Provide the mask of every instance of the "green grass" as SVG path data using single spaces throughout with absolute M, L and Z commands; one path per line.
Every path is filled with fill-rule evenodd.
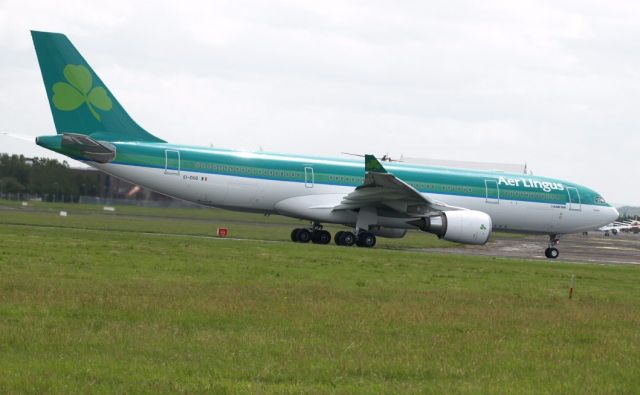
M 0 210 L 0 393 L 155 393 L 159 392 L 270 393 L 506 393 L 635 393 L 640 387 L 640 293 L 638 289 L 639 268 L 632 266 L 569 264 L 406 252 L 386 249 L 366 249 L 273 242 L 217 240 L 186 234 L 182 236 L 132 232 L 140 219 L 129 215 L 111 216 L 105 226 L 106 215 L 72 215 L 61 220 L 77 220 L 70 229 L 64 221 L 51 228 L 36 223 L 35 214 L 47 218 L 48 212 Z M 168 233 L 181 233 L 197 220 L 172 220 Z M 571 274 L 578 278 L 573 300 L 566 298 Z M 168 219 L 159 218 L 150 224 L 166 226 Z
M 228 227 L 231 237 L 261 240 L 289 241 L 292 228 L 308 226 L 308 222 L 276 215 L 268 216 L 217 209 L 205 208 L 155 208 L 131 206 L 117 206 L 115 212 L 105 212 L 100 205 L 67 204 L 61 203 L 32 202 L 26 207 L 22 207 L 19 202 L 0 201 L 0 224 L 26 224 L 51 227 L 70 227 L 80 229 L 93 229 L 156 233 L 172 233 L 189 235 L 214 236 L 218 227 Z M 392 239 L 378 238 L 378 247 L 389 249 L 451 247 L 458 244 L 439 239 L 434 235 L 417 231 L 410 231 L 403 239 Z M 334 234 L 339 230 L 344 230 L 348 228 L 329 225 L 324 228 Z M 69 217 L 59 217 L 60 210 L 68 211 Z

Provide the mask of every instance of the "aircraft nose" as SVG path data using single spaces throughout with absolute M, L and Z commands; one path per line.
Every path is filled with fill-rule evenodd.
M 610 207 L 610 222 L 612 222 L 619 218 L 619 214 L 618 210 L 614 207 Z

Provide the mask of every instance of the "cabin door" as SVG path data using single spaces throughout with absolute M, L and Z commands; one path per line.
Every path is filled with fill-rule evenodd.
M 568 206 L 569 210 L 577 211 L 581 211 L 581 201 L 579 193 L 577 189 L 573 187 L 567 187 L 568 199 Z
M 308 188 L 313 188 L 314 184 L 314 174 L 313 167 L 309 166 L 305 166 L 304 168 L 305 178 L 305 187 Z
M 180 175 L 180 152 L 177 150 L 165 150 L 165 174 L 170 175 Z
M 487 179 L 485 182 L 486 202 L 488 203 L 495 204 L 499 204 L 499 189 L 498 184 L 496 180 Z

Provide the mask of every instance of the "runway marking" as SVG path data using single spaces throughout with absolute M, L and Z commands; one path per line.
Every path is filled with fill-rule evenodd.
M 611 250 L 626 251 L 637 251 L 640 253 L 637 249 L 633 248 L 618 247 L 610 246 L 595 246 L 592 248 L 603 249 Z

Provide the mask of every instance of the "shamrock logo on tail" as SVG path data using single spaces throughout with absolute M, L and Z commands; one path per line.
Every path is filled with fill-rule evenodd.
M 95 108 L 105 111 L 111 110 L 112 106 L 112 102 L 107 93 L 104 87 L 98 86 L 92 88 L 93 84 L 93 80 L 90 72 L 84 65 L 74 65 L 70 64 L 65 66 L 63 73 L 67 82 L 58 82 L 53 85 L 53 89 L 54 95 L 52 99 L 54 106 L 58 109 L 64 111 L 71 111 L 75 110 L 85 103 L 86 103 L 89 110 L 96 120 L 101 121 L 100 115 Z

